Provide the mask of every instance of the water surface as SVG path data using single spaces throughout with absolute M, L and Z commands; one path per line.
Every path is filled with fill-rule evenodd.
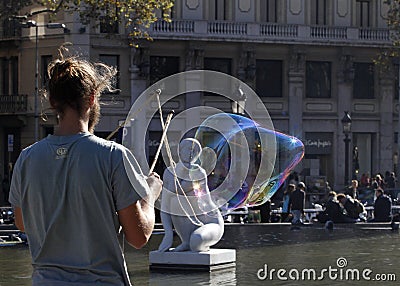
M 400 278 L 400 241 L 398 232 L 393 232 L 387 227 L 336 226 L 333 231 L 326 231 L 322 226 L 304 227 L 300 229 L 291 229 L 290 225 L 264 225 L 249 224 L 245 225 L 226 225 L 224 237 L 216 247 L 221 248 L 235 248 L 237 252 L 237 258 L 236 267 L 223 271 L 218 271 L 210 273 L 198 272 L 176 272 L 170 273 L 150 272 L 148 265 L 148 252 L 157 249 L 162 238 L 160 234 L 153 235 L 148 245 L 139 251 L 125 245 L 125 253 L 131 280 L 136 285 L 166 285 L 170 286 L 195 285 L 321 285 L 397 285 Z M 31 285 L 30 277 L 31 271 L 29 251 L 27 247 L 2 247 L 0 251 L 0 286 L 17 285 Z M 320 277 L 322 269 L 337 269 L 337 279 L 331 279 L 326 272 L 321 280 L 305 279 L 299 281 L 291 280 L 288 273 L 295 274 L 305 269 L 313 269 Z M 346 279 L 345 274 L 348 269 L 361 272 L 366 269 L 371 269 L 370 281 Z M 394 279 L 393 273 L 398 281 L 380 281 L 374 280 L 377 274 L 388 279 Z M 288 277 L 286 281 L 279 280 L 276 272 L 280 269 L 287 272 L 281 277 Z M 269 271 L 275 269 L 271 281 L 271 276 L 264 277 L 266 264 Z M 343 276 L 340 280 L 340 269 L 342 269 Z M 262 281 L 257 275 L 257 271 L 261 275 Z

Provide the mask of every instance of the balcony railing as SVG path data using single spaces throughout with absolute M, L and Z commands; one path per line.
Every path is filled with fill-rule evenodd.
M 219 22 L 208 22 L 207 25 L 207 33 L 211 35 L 233 36 L 237 36 L 246 35 L 247 33 L 247 28 L 246 23 L 240 23 L 221 21 L 217 21 Z
M 359 38 L 364 40 L 371 41 L 389 41 L 390 37 L 390 33 L 388 29 L 376 29 L 364 28 L 359 30 Z
M 22 113 L 26 113 L 27 111 L 27 95 L 0 95 L 0 114 L 9 114 Z
M 317 26 L 313 26 L 310 31 L 310 35 L 312 39 L 319 39 L 323 40 L 327 39 L 342 40 L 346 40 L 347 38 L 347 29 L 344 27 L 335 27 Z
M 173 24 L 163 21 L 159 21 L 154 25 L 153 26 L 153 31 L 156 33 L 171 33 L 186 34 L 190 34 L 194 32 L 194 23 L 195 22 L 191 21 L 181 20 L 183 21 L 178 21 Z
M 361 28 L 355 27 L 321 26 L 311 26 L 292 24 L 264 23 L 251 23 L 241 22 L 219 21 L 189 20 L 174 20 L 170 23 L 162 22 L 157 22 L 152 25 L 149 32 L 153 38 L 166 38 L 164 39 L 178 38 L 184 40 L 194 39 L 205 40 L 212 38 L 215 40 L 228 40 L 260 42 L 274 42 L 289 43 L 300 42 L 306 44 L 322 43 L 328 45 L 349 45 L 347 44 L 364 45 L 387 46 L 391 45 L 390 32 L 388 29 Z
M 298 26 L 296 25 L 285 25 L 269 23 L 269 24 L 263 23 L 265 24 L 260 24 L 260 36 L 263 37 L 271 37 L 288 38 L 297 37 L 298 33 Z

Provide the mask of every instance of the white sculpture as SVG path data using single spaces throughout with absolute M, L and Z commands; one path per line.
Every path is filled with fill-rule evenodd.
M 179 145 L 179 155 L 180 161 L 175 166 L 170 166 L 164 171 L 163 180 L 163 188 L 161 198 L 161 217 L 165 232 L 164 237 L 158 249 L 159 252 L 172 251 L 195 251 L 193 252 L 207 251 L 221 239 L 224 231 L 224 222 L 220 212 L 212 200 L 210 194 L 207 184 L 207 174 L 203 168 L 194 162 L 199 158 L 202 149 L 200 143 L 194 139 L 183 139 Z M 175 248 L 170 250 L 173 243 L 173 227 L 181 239 L 181 244 Z

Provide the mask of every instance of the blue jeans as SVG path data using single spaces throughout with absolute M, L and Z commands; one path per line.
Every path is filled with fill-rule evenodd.
M 293 217 L 292 224 L 297 224 L 302 223 L 302 211 L 300 210 L 292 210 Z

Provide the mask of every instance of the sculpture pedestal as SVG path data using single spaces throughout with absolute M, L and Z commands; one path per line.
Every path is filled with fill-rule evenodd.
M 236 264 L 236 250 L 232 249 L 211 249 L 206 252 L 193 252 L 189 251 L 179 252 L 167 252 L 151 251 L 149 255 L 150 270 L 185 270 L 209 271 L 234 267 Z

